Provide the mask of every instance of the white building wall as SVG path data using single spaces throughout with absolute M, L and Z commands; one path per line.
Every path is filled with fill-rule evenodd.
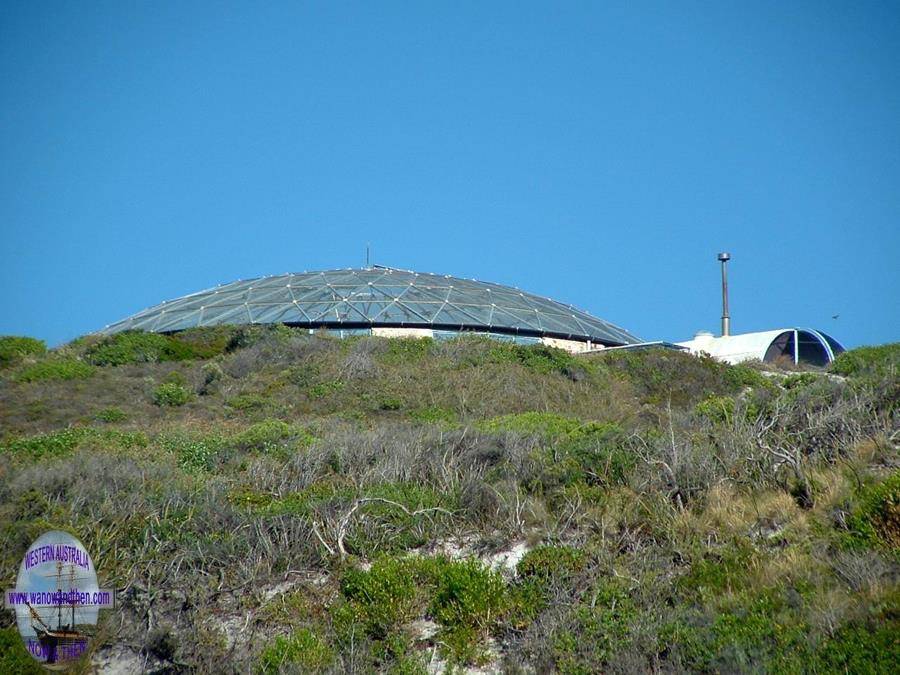
M 685 347 L 695 354 L 705 353 L 719 360 L 734 364 L 753 359 L 763 360 L 765 354 L 774 339 L 782 333 L 790 329 L 781 329 L 777 330 L 716 337 L 709 333 L 698 333 L 693 340 L 675 343 L 681 346 Z
M 384 327 L 372 327 L 372 335 L 376 336 L 394 338 L 417 338 L 434 337 L 434 331 L 426 328 Z M 546 337 L 541 337 L 540 342 L 545 345 L 561 349 L 571 353 L 581 353 L 604 348 L 600 344 L 583 341 Z M 460 336 L 466 334 L 461 332 Z
M 398 338 L 418 338 L 433 337 L 434 333 L 432 329 L 420 328 L 412 328 L 376 327 L 372 327 L 372 334 L 375 336 Z
M 541 343 L 545 345 L 565 350 L 571 353 L 578 353 L 590 351 L 591 347 L 589 343 L 584 341 L 571 340 L 548 337 L 541 337 Z

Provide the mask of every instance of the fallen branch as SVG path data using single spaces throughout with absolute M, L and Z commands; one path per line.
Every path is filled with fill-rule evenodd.
M 334 545 L 329 545 L 322 533 L 319 522 L 313 520 L 311 524 L 313 532 L 319 541 L 331 556 L 337 554 L 343 561 L 348 555 L 344 545 L 344 540 L 347 535 L 354 515 L 361 507 L 371 503 L 382 503 L 399 509 L 411 518 L 434 512 L 452 516 L 453 512 L 440 507 L 431 507 L 412 510 L 400 503 L 382 497 L 363 497 L 355 500 L 345 514 L 339 518 L 336 524 L 331 528 L 334 533 Z

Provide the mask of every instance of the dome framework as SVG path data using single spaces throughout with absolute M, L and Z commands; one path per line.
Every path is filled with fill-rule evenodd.
M 381 267 L 278 275 L 234 282 L 162 303 L 106 327 L 100 332 L 108 334 L 129 330 L 172 332 L 198 327 L 234 324 L 281 324 L 319 329 L 423 329 L 434 332 L 485 332 L 500 335 L 554 339 L 584 343 L 588 346 L 619 346 L 639 343 L 640 339 L 622 328 L 568 305 L 503 285 L 454 277 Z

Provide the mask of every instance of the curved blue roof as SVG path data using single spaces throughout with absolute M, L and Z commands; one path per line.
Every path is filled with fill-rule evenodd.
M 588 340 L 608 345 L 638 344 L 639 339 L 624 329 L 568 305 L 502 285 L 441 275 L 378 267 L 279 275 L 238 281 L 162 303 L 108 326 L 101 333 L 112 333 L 133 329 L 155 332 L 169 332 L 203 326 L 279 323 L 314 328 L 421 327 L 439 330 L 486 331 L 497 333 Z

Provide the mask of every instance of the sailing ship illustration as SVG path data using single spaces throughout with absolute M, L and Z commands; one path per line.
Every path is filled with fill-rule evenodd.
M 25 602 L 32 619 L 31 626 L 35 632 L 47 665 L 63 663 L 78 657 L 84 650 L 90 637 L 76 622 L 76 597 L 69 593 L 75 586 L 76 579 L 87 579 L 93 581 L 92 577 L 76 577 L 74 566 L 70 567 L 68 577 L 69 591 L 63 591 L 63 583 L 62 562 L 57 562 L 57 573 L 43 576 L 56 578 L 59 601 L 50 605 L 38 605 L 42 608 L 53 607 L 57 608 L 55 628 L 51 617 L 49 625 L 31 603 Z M 63 609 L 66 605 L 68 622 L 63 624 Z

